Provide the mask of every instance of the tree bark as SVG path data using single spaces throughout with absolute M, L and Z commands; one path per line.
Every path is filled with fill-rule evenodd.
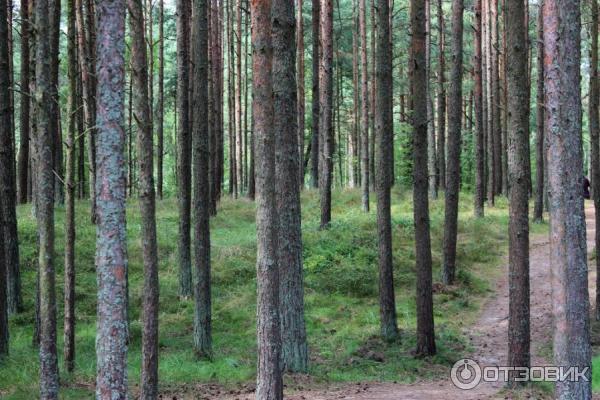
M 591 3 L 591 57 L 590 74 L 589 115 L 589 124 L 591 155 L 591 174 L 592 192 L 596 219 L 595 223 L 600 229 L 600 117 L 599 113 L 600 101 L 600 85 L 598 73 L 598 5 L 597 0 L 592 0 Z M 596 301 L 595 320 L 600 320 L 600 304 Z M 595 235 L 595 244 L 596 248 L 600 249 L 600 230 Z M 600 259 L 596 256 L 596 269 L 600 271 Z M 596 288 L 600 288 L 600 277 L 596 277 Z M 597 292 L 596 299 L 600 299 L 600 293 Z
M 191 11 L 190 0 L 177 0 L 177 67 L 178 71 L 177 88 L 177 108 L 179 123 L 177 134 L 177 165 L 179 228 L 178 252 L 179 260 L 179 293 L 184 299 L 192 296 L 191 242 L 191 223 L 190 219 L 191 211 L 191 155 L 192 143 L 189 129 L 190 123 L 190 110 L 189 91 L 190 81 L 189 77 L 190 71 L 189 41 L 190 30 L 188 18 Z
M 474 96 L 475 118 L 475 130 L 474 134 L 475 138 L 475 181 L 474 212 L 476 217 L 480 218 L 484 216 L 485 180 L 485 146 L 483 122 L 483 96 L 482 73 L 482 0 L 476 0 L 474 7 L 474 54 L 473 58 L 474 80 Z
M 537 54 L 537 103 L 536 108 L 537 112 L 536 121 L 536 184 L 533 220 L 540 223 L 543 219 L 544 187 L 545 154 L 544 127 L 544 62 L 543 25 L 542 2 L 540 2 L 538 12 L 538 31 Z M 598 140 L 598 131 L 593 128 L 592 104 L 596 99 L 596 105 L 595 109 L 598 110 L 597 96 L 599 92 L 596 92 L 596 98 L 592 97 L 594 81 L 594 65 L 597 65 L 597 59 L 595 64 L 591 64 L 590 97 L 590 133 L 592 168 L 592 185 L 595 181 L 593 173 L 594 169 L 594 153 L 598 160 L 597 168 L 600 175 L 600 159 L 598 153 L 600 150 L 600 142 L 594 143 L 594 134 L 596 134 L 596 140 Z M 592 190 L 594 195 L 600 190 L 600 186 L 596 186 L 599 190 Z M 592 60 L 594 55 L 593 49 L 593 35 L 592 38 Z M 600 209 L 600 197 L 598 197 L 598 206 Z M 595 0 L 591 2 L 596 5 Z
M 436 181 L 436 190 L 439 188 L 445 189 L 445 146 L 446 124 L 446 104 L 445 73 L 445 34 L 444 29 L 445 25 L 444 21 L 442 0 L 438 0 L 437 5 L 438 31 L 438 50 L 439 54 L 438 67 L 438 88 L 437 105 L 438 111 L 437 115 L 438 123 L 438 142 L 435 172 L 430 171 L 429 173 L 435 173 Z
M 320 79 L 320 74 L 321 46 L 320 28 L 321 12 L 320 0 L 312 0 L 312 91 L 312 124 L 311 151 L 310 155 L 311 163 L 311 186 L 315 188 L 319 187 L 319 150 L 320 146 L 319 141 L 320 133 L 319 129 L 320 107 Z
M 413 197 L 414 209 L 417 286 L 417 345 L 416 354 L 420 356 L 432 355 L 436 353 L 434 334 L 432 280 L 432 257 L 431 253 L 428 188 L 427 143 L 427 97 L 422 95 L 427 89 L 426 75 L 425 34 L 425 0 L 411 0 L 411 10 L 410 15 L 412 28 L 410 74 L 411 78 L 413 110 Z
M 370 207 L 369 202 L 370 178 L 369 141 L 369 100 L 368 77 L 367 45 L 366 24 L 366 13 L 365 0 L 359 0 L 359 21 L 360 43 L 361 77 L 361 104 L 360 127 L 361 147 L 361 177 L 362 199 L 362 207 L 363 211 L 368 212 Z
M 277 209 L 275 158 L 276 133 L 273 127 L 274 118 L 272 73 L 273 51 L 271 32 L 271 0 L 251 2 L 253 78 L 253 109 L 254 131 L 256 135 L 255 149 L 256 155 L 256 177 L 257 205 L 256 214 L 257 236 L 257 331 L 258 357 L 256 398 L 262 400 L 279 400 L 283 398 L 283 386 L 280 361 L 281 357 L 281 338 L 279 309 L 280 303 L 279 295 L 278 246 L 278 230 L 279 220 Z
M 157 194 L 159 199 L 163 199 L 163 184 L 164 146 L 164 46 L 164 0 L 159 0 L 159 33 L 158 86 L 158 112 L 156 117 L 157 133 Z
M 58 204 L 64 204 L 64 181 L 63 158 L 63 146 L 59 97 L 59 45 L 61 10 L 61 0 L 49 0 L 49 11 L 48 9 L 49 17 L 50 53 L 51 60 L 50 65 L 50 73 L 51 81 L 50 85 L 51 95 L 51 109 L 50 128 L 53 132 L 54 137 L 53 148 L 53 166 L 56 177 L 54 181 L 55 187 L 55 202 Z
M 319 73 L 319 112 L 319 132 L 320 136 L 319 141 L 319 158 L 319 177 L 320 199 L 321 216 L 320 225 L 322 229 L 327 228 L 331 220 L 331 192 L 333 173 L 333 153 L 334 149 L 333 128 L 333 63 L 333 4 L 332 0 L 321 0 L 320 13 L 320 34 L 322 50 L 321 55 Z
M 444 254 L 442 276 L 442 281 L 447 285 L 453 284 L 455 280 L 458 219 L 458 211 L 460 187 L 461 136 L 462 103 L 463 51 L 463 17 L 464 7 L 463 0 L 454 0 L 452 4 L 452 59 L 449 94 L 448 125 L 448 150 L 445 204 L 444 242 Z
M 431 7 L 431 0 L 425 0 L 425 14 L 426 48 L 426 78 L 427 116 L 428 146 L 428 170 L 429 194 L 432 199 L 437 199 L 436 164 L 437 164 L 436 147 L 436 141 L 435 122 L 432 95 L 431 92 Z
M 509 195 L 509 297 L 508 362 L 510 366 L 529 367 L 530 359 L 529 258 L 528 183 L 526 172 L 526 160 L 529 156 L 526 142 L 528 142 L 528 113 L 523 104 L 529 99 L 527 80 L 527 56 L 524 44 L 527 35 L 524 23 L 524 1 L 507 1 L 507 71 L 508 109 L 509 168 L 508 177 L 510 190 Z M 517 384 L 511 374 L 511 384 Z
M 22 93 L 20 96 L 20 144 L 17 165 L 18 174 L 17 197 L 17 203 L 24 204 L 28 202 L 29 174 L 29 157 L 30 135 L 30 71 L 30 40 L 31 32 L 30 13 L 31 4 L 30 0 L 21 0 L 20 8 L 21 28 L 21 63 L 20 72 L 21 76 L 20 83 Z
M 296 68 L 297 74 L 297 111 L 296 115 L 297 119 L 297 135 L 299 163 L 298 174 L 299 172 L 299 181 L 298 183 L 301 190 L 304 186 L 304 157 L 305 113 L 305 64 L 304 53 L 305 49 L 304 44 L 304 29 L 303 6 L 303 0 L 298 0 L 297 4 L 296 23 L 297 27 L 296 32 L 297 56 L 296 60 L 297 64 Z

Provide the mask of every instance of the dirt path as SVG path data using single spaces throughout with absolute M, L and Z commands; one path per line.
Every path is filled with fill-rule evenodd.
M 483 382 L 474 389 L 467 391 L 456 388 L 449 378 L 443 380 L 418 382 L 413 384 L 365 383 L 351 384 L 325 390 L 304 391 L 288 394 L 286 398 L 292 400 L 331 400 L 335 399 L 358 400 L 422 400 L 439 399 L 443 400 L 464 399 L 468 400 L 506 398 L 505 394 L 498 393 L 504 386 L 502 382 L 492 384 Z M 549 241 L 546 235 L 532 237 L 530 248 L 532 365 L 549 365 L 545 356 L 550 356 L 550 341 L 552 337 L 551 290 L 549 256 Z M 482 308 L 480 318 L 465 334 L 469 335 L 473 351 L 465 356 L 479 362 L 480 365 L 506 365 L 507 349 L 508 305 L 508 266 L 505 262 L 504 272 L 495 284 L 495 294 L 490 297 Z M 588 252 L 593 250 L 594 242 L 594 212 L 592 203 L 586 204 L 587 242 Z M 595 299 L 595 269 L 590 267 L 590 298 Z M 224 398 L 233 399 L 253 399 L 253 394 L 238 394 Z

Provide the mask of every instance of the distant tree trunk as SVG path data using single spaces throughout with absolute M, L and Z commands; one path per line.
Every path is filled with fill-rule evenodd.
M 319 80 L 321 53 L 320 22 L 321 16 L 321 11 L 320 0 L 312 0 L 312 39 L 313 43 L 312 54 L 312 126 L 311 151 L 310 155 L 311 163 L 311 186 L 316 189 L 319 185 L 319 136 L 320 138 L 319 129 L 320 107 L 319 105 L 320 95 L 319 90 L 321 85 Z
M 369 213 L 370 168 L 369 153 L 370 144 L 369 137 L 369 101 L 367 51 L 366 18 L 366 11 L 365 0 L 359 0 L 359 24 L 361 72 L 361 105 L 360 126 L 361 148 L 361 177 L 362 199 L 362 210 Z
M 410 56 L 411 93 L 413 106 L 413 197 L 414 208 L 417 284 L 417 344 L 416 355 L 423 356 L 435 354 L 436 350 L 434 335 L 432 285 L 432 263 L 428 206 L 427 125 L 427 98 L 423 94 L 427 89 L 426 75 L 425 34 L 425 0 L 412 0 L 410 13 L 412 33 Z
M 552 275 L 552 294 L 554 325 L 554 339 L 553 343 L 554 365 L 578 366 L 581 372 L 583 368 L 591 367 L 591 359 L 587 257 L 585 216 L 581 187 L 583 166 L 580 77 L 581 25 L 580 2 L 576 0 L 543 0 L 545 94 L 545 106 L 551 112 L 545 113 L 545 136 L 548 141 L 547 155 L 550 210 L 550 255 Z M 591 399 L 591 371 L 587 370 L 587 380 L 556 382 L 555 399 Z
M 51 79 L 50 88 L 52 98 L 50 108 L 51 106 L 50 128 L 54 133 L 53 153 L 54 162 L 53 163 L 54 173 L 56 177 L 54 181 L 55 187 L 55 202 L 58 204 L 64 204 L 64 187 L 63 150 L 60 107 L 59 98 L 59 45 L 61 10 L 61 0 L 49 0 L 49 23 L 50 45 L 50 73 Z
M 75 350 L 75 243 L 76 239 L 75 220 L 75 198 L 76 194 L 75 171 L 75 140 L 77 132 L 77 62 L 75 12 L 75 0 L 68 0 L 67 10 L 68 14 L 68 79 L 69 83 L 68 112 L 68 130 L 66 144 L 67 149 L 66 156 L 65 209 L 65 237 L 64 292 L 64 357 L 65 367 L 70 374 L 74 370 Z
M 236 15 L 236 28 L 235 32 L 236 42 L 236 76 L 237 78 L 235 90 L 236 129 L 236 148 L 237 172 L 236 172 L 240 194 L 244 189 L 243 146 L 242 115 L 241 90 L 242 92 L 242 75 L 241 71 L 242 59 L 242 7 L 241 0 L 237 0 L 235 17 Z
M 597 0 L 591 0 L 591 9 L 592 23 L 590 28 L 591 34 L 591 55 L 590 78 L 589 115 L 589 120 L 591 155 L 591 172 L 592 190 L 596 219 L 596 226 L 600 227 L 600 118 L 599 114 L 600 100 L 600 84 L 598 74 L 598 5 Z M 600 298 L 600 294 L 597 290 L 596 299 L 596 307 L 595 314 L 596 320 L 600 320 L 600 303 L 597 302 Z M 596 229 L 595 238 L 595 243 L 596 249 L 600 249 L 600 230 Z M 596 269 L 600 272 L 600 258 L 596 257 Z M 596 288 L 600 288 L 600 278 L 597 274 L 596 283 Z
M 319 120 L 320 147 L 319 178 L 321 217 L 320 224 L 321 228 L 326 228 L 329 224 L 331 220 L 331 192 L 333 173 L 333 154 L 334 146 L 332 117 L 333 105 L 333 6 L 332 0 L 321 0 L 320 27 L 320 35 L 322 48 L 319 72 L 319 105 L 320 109 Z
M 431 4 L 431 0 L 425 0 L 425 21 L 426 43 L 426 81 L 427 89 L 426 93 L 427 101 L 427 121 L 428 143 L 428 170 L 429 194 L 432 199 L 437 199 L 436 170 L 437 157 L 436 154 L 436 137 L 433 104 L 431 89 Z
M 28 201 L 29 175 L 29 157 L 30 135 L 30 77 L 30 38 L 31 34 L 30 9 L 31 5 L 30 0 L 21 0 L 20 8 L 21 28 L 21 45 L 20 50 L 21 54 L 20 81 L 21 90 L 20 99 L 20 144 L 17 164 L 18 176 L 18 183 L 17 188 L 18 192 L 17 201 L 20 204 L 24 204 Z
M 375 104 L 377 88 L 376 83 L 376 50 L 377 46 L 376 42 L 377 26 L 376 10 L 375 5 L 375 0 L 371 0 L 370 8 L 371 18 L 371 60 L 373 61 L 371 67 L 371 76 L 372 84 L 369 92 L 370 98 L 368 101 L 371 105 Z M 375 168 L 375 112 L 374 107 L 370 107 L 369 112 L 369 119 L 371 137 L 369 139 L 369 175 L 370 179 L 369 183 L 372 188 L 374 186 Z
M 99 94 L 97 100 L 97 130 L 97 187 L 95 192 L 98 199 L 97 207 L 98 217 L 96 254 L 96 265 L 98 277 L 97 334 L 96 342 L 97 362 L 96 398 L 100 399 L 123 400 L 127 399 L 127 345 L 128 335 L 127 312 L 127 279 L 128 275 L 126 229 L 126 177 L 124 153 L 125 145 L 124 116 L 123 112 L 124 102 L 125 68 L 124 60 L 125 50 L 125 25 L 126 5 L 124 0 L 116 0 L 109 2 L 98 2 L 97 7 L 98 38 L 97 65 L 97 74 Z
M 0 147 L 2 158 L 5 159 L 5 143 L 7 138 L 12 140 L 11 124 L 10 120 L 11 116 L 10 109 L 10 87 L 8 57 L 8 42 L 5 40 L 0 40 L 0 139 L 2 146 Z M 7 285 L 3 284 L 7 281 L 7 276 L 8 268 L 6 268 L 5 246 L 0 246 L 0 279 L 0 298 L 0 360 L 9 354 L 9 329 L 8 322 Z M 5 39 L 8 35 L 8 29 L 7 8 L 5 4 L 0 7 L 0 35 Z M 14 201 L 6 196 L 6 190 L 1 190 L 0 195 L 0 224 L 5 225 L 4 217 L 5 203 L 14 203 Z M 7 238 L 7 234 L 5 230 L 0 230 L 0 238 L 4 244 Z M 0 168 L 2 175 L 6 174 L 4 167 L 4 160 L 2 160 L 2 168 Z
M 300 186 L 297 180 L 299 176 L 299 154 L 297 140 L 297 127 L 293 124 L 297 119 L 297 100 L 295 70 L 296 53 L 294 33 L 295 29 L 294 3 L 286 0 L 274 0 L 272 4 L 273 85 L 274 101 L 274 114 L 273 129 L 280 134 L 275 136 L 275 170 L 277 209 L 279 220 L 278 258 L 280 267 L 280 302 L 283 369 L 292 372 L 306 372 L 308 365 L 308 349 L 304 317 L 304 307 L 301 218 Z
M 447 285 L 453 284 L 455 280 L 458 219 L 458 211 L 460 187 L 461 135 L 462 102 L 463 54 L 463 19 L 464 7 L 463 0 L 454 0 L 452 4 L 452 61 L 449 92 L 448 127 L 448 152 L 445 206 L 444 241 L 444 254 L 442 276 L 443 283 Z
M 353 79 L 352 83 L 353 91 L 353 108 L 352 112 L 353 116 L 352 134 L 348 150 L 351 155 L 349 162 L 349 170 L 352 188 L 361 185 L 360 150 L 361 145 L 360 112 L 360 88 L 359 83 L 360 79 L 359 54 L 359 20 L 356 8 L 357 1 L 353 0 L 353 12 L 352 17 L 353 21 L 352 42 L 352 65 Z
M 139 199 L 141 219 L 142 256 L 144 269 L 144 282 L 142 300 L 142 354 L 141 377 L 141 399 L 156 399 L 158 395 L 158 315 L 159 297 L 158 264 L 155 206 L 155 195 L 153 173 L 153 137 L 149 98 L 148 93 L 149 84 L 146 51 L 146 42 L 144 26 L 144 17 L 142 0 L 128 0 L 129 17 L 131 37 L 131 71 L 134 90 L 133 104 L 134 110 L 134 117 L 137 127 L 137 142 L 140 167 Z
M 392 250 L 391 203 L 390 197 L 391 179 L 390 175 L 391 147 L 393 139 L 393 118 L 390 105 L 392 98 L 392 51 L 389 41 L 389 5 L 388 0 L 379 0 L 377 5 L 378 9 L 377 59 L 373 60 L 376 64 L 376 77 L 378 90 L 374 109 L 375 115 L 375 130 L 377 157 L 376 191 L 377 199 L 377 213 L 379 260 L 379 291 L 380 313 L 380 326 L 381 336 L 388 341 L 394 341 L 399 337 L 395 304 Z M 360 0 L 363 5 L 365 0 Z M 363 148 L 365 152 L 369 148 Z M 369 167 L 364 165 L 364 169 Z
M 435 172 L 430 171 L 429 173 L 435 173 L 436 181 L 436 188 L 445 189 L 445 145 L 446 123 L 446 101 L 445 78 L 445 34 L 444 29 L 445 25 L 444 21 L 442 0 L 438 0 L 437 5 L 438 31 L 438 50 L 439 54 L 438 67 L 438 88 L 437 105 L 438 111 L 437 115 L 438 121 L 438 134 L 436 168 Z
M 37 102 L 36 109 L 37 113 L 36 158 L 37 175 L 36 190 L 36 217 L 38 226 L 39 244 L 40 336 L 40 398 L 44 400 L 49 399 L 57 399 L 59 386 L 58 367 L 56 340 L 56 305 L 54 255 L 54 182 L 53 166 L 55 134 L 50 123 L 52 117 L 51 62 L 50 29 L 49 4 L 48 0 L 37 0 L 35 5 L 36 19 L 36 91 L 35 98 Z M 4 198 L 11 199 L 5 193 Z M 4 167 L 0 170 L 6 171 Z
M 279 306 L 278 233 L 279 220 L 277 209 L 275 162 L 275 153 L 276 137 L 273 125 L 274 120 L 272 70 L 273 49 L 271 35 L 271 1 L 251 1 L 253 81 L 253 109 L 254 131 L 256 135 L 255 149 L 257 162 L 256 171 L 257 208 L 256 213 L 257 237 L 257 325 L 258 362 L 256 398 L 263 400 L 279 400 L 283 398 L 283 386 L 280 361 L 281 357 L 281 339 Z
M 195 309 L 194 316 L 194 348 L 197 356 L 203 358 L 212 358 L 211 311 L 211 292 L 209 206 L 210 201 L 209 194 L 208 169 L 209 157 L 208 96 L 208 0 L 194 0 L 193 7 L 194 20 L 193 25 L 193 54 L 196 61 L 193 74 L 194 93 L 193 146 L 193 156 L 194 224 L 194 261 L 196 273 L 196 280 L 194 286 Z
M 544 133 L 544 49 L 543 34 L 544 30 L 543 25 L 542 3 L 540 0 L 538 12 L 538 31 L 537 54 L 537 110 L 536 123 L 537 127 L 536 132 L 536 185 L 534 211 L 533 220 L 540 223 L 543 219 L 544 189 L 545 152 Z M 600 93 L 596 92 L 595 98 L 593 94 L 595 79 L 597 79 L 597 70 L 594 69 L 595 64 L 593 60 L 594 54 L 594 36 L 592 36 L 592 58 L 590 88 L 590 133 L 592 168 L 592 186 L 596 181 L 594 174 L 594 157 L 597 162 L 598 183 L 597 190 L 593 188 L 594 199 L 598 199 L 598 206 L 600 211 L 600 157 L 599 153 L 598 130 L 593 127 L 593 120 L 594 116 L 592 110 L 596 110 L 595 115 L 597 119 L 597 115 L 598 105 L 597 98 Z M 592 0 L 592 7 L 597 4 L 595 0 Z M 596 101 L 595 108 L 593 108 L 594 99 Z
M 297 74 L 297 111 L 296 115 L 297 119 L 297 132 L 299 163 L 299 167 L 298 171 L 299 175 L 299 187 L 302 189 L 304 185 L 304 145 L 305 123 L 305 76 L 304 71 L 305 67 L 304 50 L 305 52 L 304 41 L 304 29 L 303 6 L 303 0 L 298 0 L 297 5 L 296 24 L 297 64 L 296 68 Z M 247 96 L 246 101 L 247 104 Z
M 491 4 L 493 0 L 484 0 L 484 9 L 483 13 L 484 27 L 483 33 L 485 67 L 485 77 L 483 81 L 485 88 L 484 100 L 485 104 L 485 114 L 484 121 L 487 140 L 486 144 L 487 160 L 487 201 L 489 206 L 494 206 L 496 193 L 495 190 L 496 166 L 494 154 L 495 144 L 496 139 L 493 122 L 494 122 L 494 114 L 492 84 L 492 75 L 493 68 L 492 64 L 491 21 Z
M 500 123 L 501 106 L 500 97 L 499 66 L 498 11 L 498 0 L 491 0 L 491 52 L 492 66 L 491 89 L 492 96 L 493 122 L 494 147 L 495 179 L 495 193 L 502 194 L 502 177 L 503 173 L 502 164 L 502 131 Z
M 157 131 L 157 194 L 159 199 L 163 199 L 163 182 L 164 146 L 164 46 L 164 0 L 159 0 L 159 51 L 158 60 L 159 64 L 158 69 L 158 111 L 156 119 Z
M 508 176 L 510 189 L 509 194 L 510 211 L 509 218 L 509 296 L 508 365 L 526 367 L 530 366 L 530 359 L 529 260 L 528 181 L 526 174 L 526 160 L 529 156 L 527 144 L 528 140 L 528 111 L 523 105 L 529 98 L 527 81 L 527 57 L 524 44 L 527 34 L 524 19 L 524 1 L 507 1 L 507 76 L 508 104 L 509 166 Z M 511 384 L 515 384 L 514 376 L 510 375 Z
M 190 0 L 177 0 L 177 67 L 178 71 L 177 88 L 177 108 L 179 124 L 177 135 L 177 166 L 179 225 L 178 253 L 179 257 L 179 293 L 181 297 L 188 298 L 192 296 L 191 242 L 191 223 L 190 219 L 191 211 L 191 154 L 192 143 L 189 129 L 190 123 L 190 105 L 189 96 L 190 76 L 189 36 L 190 29 L 188 17 L 191 12 Z
M 474 79 L 474 96 L 475 118 L 475 130 L 474 134 L 475 140 L 475 186 L 474 206 L 475 216 L 479 218 L 484 217 L 485 179 L 485 146 L 483 122 L 482 64 L 482 0 L 476 0 L 474 6 L 474 55 L 473 59 Z

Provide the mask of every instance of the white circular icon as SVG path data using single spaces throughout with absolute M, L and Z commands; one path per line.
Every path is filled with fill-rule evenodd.
M 465 390 L 469 390 L 475 388 L 480 382 L 482 378 L 482 371 L 479 365 L 474 360 L 468 359 L 462 359 L 454 363 L 451 370 L 451 380 L 456 387 Z

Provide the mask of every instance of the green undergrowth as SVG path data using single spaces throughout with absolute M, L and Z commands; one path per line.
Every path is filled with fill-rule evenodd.
M 431 217 L 436 333 L 439 355 L 424 359 L 414 359 L 412 352 L 415 346 L 415 257 L 411 191 L 395 188 L 392 207 L 394 272 L 399 326 L 403 335 L 399 343 L 383 343 L 377 338 L 379 317 L 377 294 L 377 239 L 375 203 L 370 214 L 361 213 L 360 192 L 353 190 L 333 191 L 333 221 L 329 230 L 319 230 L 319 196 L 312 190 L 302 194 L 306 312 L 311 364 L 308 381 L 315 383 L 382 380 L 404 382 L 437 377 L 447 373 L 449 365 L 462 356 L 467 347 L 466 332 L 477 315 L 479 303 L 490 293 L 490 283 L 500 272 L 507 245 L 507 203 L 502 199 L 480 219 L 473 218 L 472 196 L 461 194 L 458 248 L 458 283 L 447 288 L 439 284 L 443 230 L 443 197 L 430 203 Z M 193 301 L 178 299 L 177 233 L 179 228 L 176 199 L 161 200 L 157 206 L 160 265 L 160 378 L 163 389 L 211 383 L 231 388 L 254 381 L 256 360 L 255 321 L 256 286 L 255 281 L 256 237 L 254 219 L 254 204 L 245 199 L 233 200 L 226 198 L 220 204 L 218 216 L 212 219 L 213 317 L 214 358 L 211 362 L 194 359 L 192 332 Z M 30 206 L 20 206 L 18 212 L 22 263 L 25 312 L 10 319 L 11 336 L 10 355 L 0 366 L 0 397 L 8 399 L 32 399 L 38 396 L 38 352 L 31 346 L 34 314 L 36 250 L 36 226 Z M 95 372 L 95 340 L 96 278 L 94 265 L 95 229 L 90 223 L 88 202 L 78 202 L 77 206 L 76 369 L 72 376 L 66 373 L 61 362 L 61 399 L 92 398 Z M 139 382 L 141 336 L 140 311 L 143 279 L 139 211 L 136 201 L 130 201 L 127 212 L 127 228 L 129 241 L 131 342 L 129 346 L 129 382 L 134 393 Z M 62 355 L 64 210 L 58 206 L 56 213 L 56 259 L 59 326 L 58 337 L 59 354 Z M 546 231 L 546 224 L 532 224 L 532 233 Z

